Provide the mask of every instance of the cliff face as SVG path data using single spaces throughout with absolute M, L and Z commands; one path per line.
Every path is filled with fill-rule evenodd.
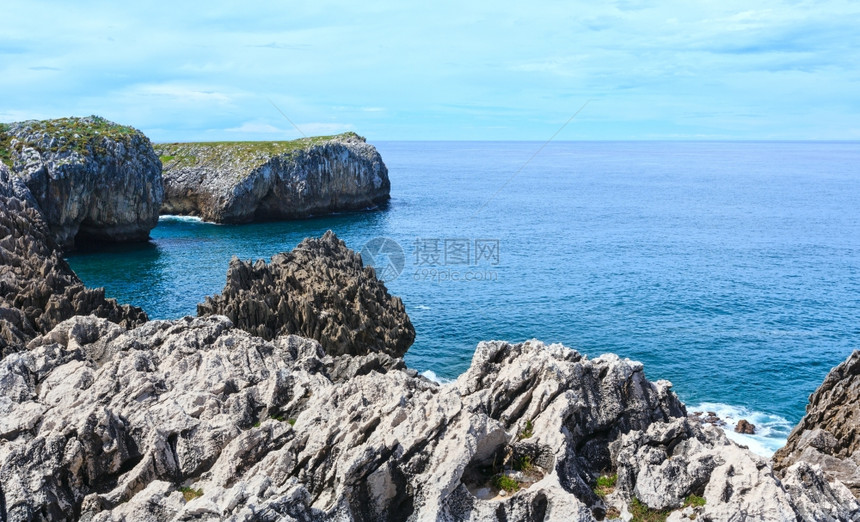
M 104 289 L 90 289 L 85 287 L 56 250 L 52 235 L 37 208 L 37 204 L 22 180 L 12 175 L 4 164 L 0 164 L 0 357 L 24 348 L 27 342 L 35 336 L 46 333 L 59 323 L 75 315 L 94 314 L 128 327 L 139 325 L 146 321 L 146 315 L 138 308 L 118 305 L 115 300 L 104 298 Z
M 383 283 L 376 278 L 373 268 L 364 268 L 360 257 L 329 231 L 321 239 L 306 239 L 291 252 L 274 256 L 270 264 L 260 261 L 253 264 L 232 258 L 227 274 L 227 283 L 221 295 L 207 298 L 198 308 L 198 316 L 218 314 L 225 315 L 238 327 L 268 340 L 280 335 L 295 334 L 317 340 L 329 355 L 364 355 L 374 352 L 385 353 L 393 357 L 402 357 L 414 341 L 415 332 L 401 300 L 389 295 Z
M 148 139 L 137 130 L 96 117 L 12 123 L 0 126 L 0 157 L 31 191 L 57 243 L 64 247 L 73 246 L 76 237 L 109 241 L 146 240 L 151 229 L 156 225 L 163 196 L 161 165 Z
M 161 213 L 195 215 L 209 221 L 227 223 L 242 223 L 260 220 L 292 219 L 348 210 L 357 210 L 373 207 L 388 200 L 390 188 L 387 169 L 376 149 L 353 132 L 331 137 L 311 138 L 286 142 L 241 142 L 162 144 L 155 146 L 164 165 L 165 198 Z
M 779 469 L 784 469 L 800 461 L 820 466 L 830 478 L 839 480 L 851 489 L 855 496 L 860 496 L 860 350 L 855 350 L 848 359 L 830 371 L 821 386 L 810 396 L 805 415 L 791 433 L 785 446 L 774 455 L 775 466 Z

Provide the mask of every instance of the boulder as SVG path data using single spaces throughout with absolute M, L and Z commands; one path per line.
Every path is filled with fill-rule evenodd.
M 156 226 L 163 197 L 160 162 L 148 138 L 136 129 L 115 124 L 99 117 L 93 117 L 21 122 L 0 125 L 0 158 L 6 161 L 15 175 L 30 189 L 57 243 L 62 247 L 72 247 L 76 238 L 104 241 L 139 241 L 148 239 L 150 230 Z
M 739 420 L 734 429 L 735 433 L 747 434 L 752 435 L 756 433 L 756 427 L 745 419 Z
M 355 133 L 337 135 L 282 142 L 234 142 L 161 144 L 156 146 L 164 166 L 165 198 L 161 213 L 198 216 L 207 221 L 223 223 L 242 223 L 254 221 L 304 218 L 338 211 L 359 210 L 375 207 L 389 199 L 390 184 L 387 169 L 376 149 Z
M 328 355 L 363 355 L 378 352 L 401 358 L 414 341 L 415 332 L 401 300 L 388 294 L 385 284 L 378 280 L 372 267 L 363 267 L 361 256 L 348 248 L 330 231 L 318 239 L 306 239 L 292 251 L 274 256 L 269 264 L 261 260 L 254 263 L 232 259 L 227 272 L 227 282 L 221 294 L 208 298 L 198 306 L 198 316 L 218 314 L 227 316 L 237 327 L 268 340 L 280 335 L 295 334 L 318 340 Z

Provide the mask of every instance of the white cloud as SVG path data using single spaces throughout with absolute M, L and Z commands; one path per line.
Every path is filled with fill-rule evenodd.
M 4 30 L 0 40 L 0 119 L 98 114 L 139 127 L 159 139 L 192 140 L 218 134 L 224 138 L 299 135 L 266 100 L 271 99 L 296 123 L 307 134 L 355 130 L 373 139 L 542 139 L 586 99 L 600 97 L 565 134 L 583 132 L 582 137 L 620 139 L 658 135 L 695 137 L 728 134 L 736 138 L 848 136 L 854 131 L 844 121 L 860 118 L 860 32 L 860 3 L 837 0 L 804 3 L 791 0 L 763 0 L 754 6 L 740 0 L 700 3 L 671 0 L 657 4 L 636 0 L 601 3 L 539 1 L 528 5 L 506 0 L 489 5 L 442 0 L 432 4 L 327 1 L 299 4 L 203 4 L 66 3 L 44 0 L 4 6 Z M 756 124 L 735 115 L 754 106 Z

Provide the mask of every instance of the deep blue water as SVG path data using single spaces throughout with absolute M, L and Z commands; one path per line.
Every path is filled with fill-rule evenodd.
M 231 226 L 163 218 L 147 246 L 127 246 L 70 255 L 71 266 L 89 286 L 105 286 L 108 295 L 141 306 L 154 318 L 172 318 L 195 313 L 197 301 L 221 290 L 230 256 L 266 259 L 330 228 L 357 251 L 376 236 L 395 239 L 405 252 L 404 272 L 387 284 L 392 294 L 401 296 L 417 330 L 417 340 L 407 355 L 409 365 L 451 379 L 467 368 L 477 342 L 490 339 L 517 341 L 533 338 L 566 344 L 592 357 L 609 351 L 644 362 L 649 379 L 671 379 L 679 396 L 690 404 L 706 402 L 730 405 L 772 427 L 777 440 L 802 416 L 808 395 L 819 385 L 830 368 L 846 358 L 860 340 L 860 143 L 804 143 L 574 142 L 552 143 L 526 164 L 540 143 L 393 142 L 376 144 L 390 170 L 393 200 L 385 210 L 292 222 Z

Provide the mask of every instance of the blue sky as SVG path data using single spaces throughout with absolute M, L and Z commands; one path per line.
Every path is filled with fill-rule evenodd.
M 860 1 L 721 1 L 495 2 L 281 2 L 266 4 L 251 2 L 45 2 L 4 2 L 0 47 L 0 121 L 96 114 L 143 129 L 154 141 L 195 140 L 293 139 L 301 135 L 269 102 L 276 104 L 307 135 L 353 130 L 373 140 L 424 139 L 546 140 L 589 99 L 587 108 L 558 135 L 557 139 L 860 139 Z

